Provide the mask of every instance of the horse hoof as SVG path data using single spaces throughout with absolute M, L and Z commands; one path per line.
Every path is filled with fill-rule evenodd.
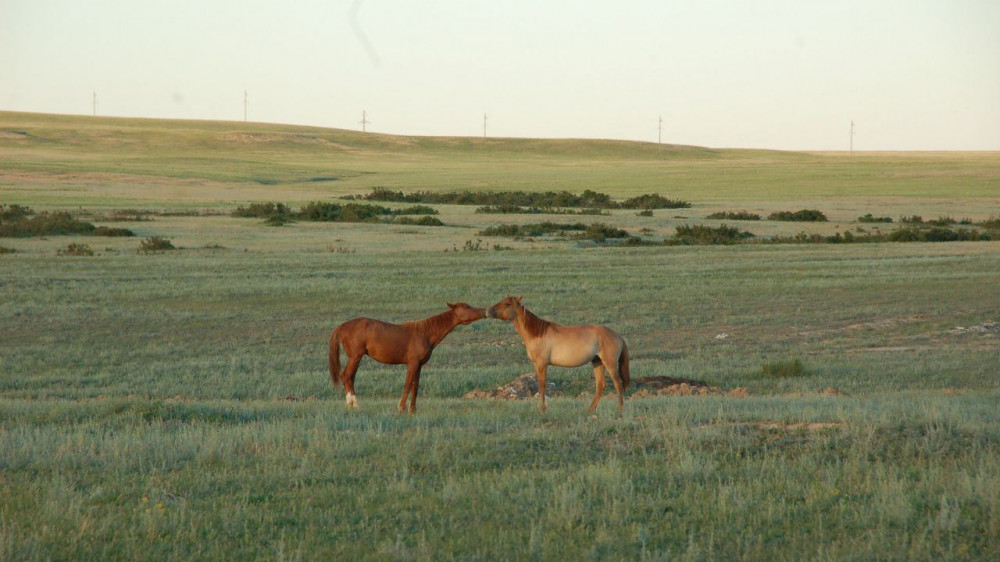
M 359 403 L 355 394 L 349 394 L 346 396 L 345 403 L 347 408 L 359 408 Z

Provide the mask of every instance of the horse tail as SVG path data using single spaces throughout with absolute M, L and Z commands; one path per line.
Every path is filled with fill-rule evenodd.
M 340 381 L 339 375 L 340 371 L 340 325 L 332 332 L 329 347 L 329 365 L 331 380 L 335 388 Z
M 627 388 L 630 383 L 629 358 L 629 352 L 626 340 L 622 337 L 622 349 L 619 357 L 618 366 L 619 373 L 623 384 L 623 388 Z

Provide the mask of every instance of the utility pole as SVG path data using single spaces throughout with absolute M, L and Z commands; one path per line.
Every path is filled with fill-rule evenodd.
M 487 137 L 487 115 L 488 114 L 484 113 L 483 118 L 483 138 L 486 139 Z
M 366 132 L 366 125 L 371 123 L 367 120 L 366 116 L 366 112 L 367 111 L 363 110 L 363 117 L 361 121 L 360 120 L 360 124 L 362 124 L 362 129 L 363 133 Z
M 853 155 L 853 142 L 855 134 L 855 124 L 852 118 L 851 122 L 850 137 L 850 154 Z
M 93 116 L 97 117 L 96 116 L 96 112 L 97 100 L 96 91 L 94 91 L 93 94 L 92 104 Z
M 248 94 L 247 90 L 245 90 L 244 95 L 244 122 L 247 122 L 248 118 Z
M 659 145 L 662 141 L 662 127 L 663 121 L 662 116 L 663 115 L 659 116 L 658 133 L 658 143 Z

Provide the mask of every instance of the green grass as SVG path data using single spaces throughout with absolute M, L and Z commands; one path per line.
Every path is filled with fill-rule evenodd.
M 401 190 L 595 189 L 621 199 L 655 190 L 695 205 L 640 218 L 628 210 L 586 220 L 663 238 L 717 210 L 738 208 L 764 215 L 781 210 L 816 207 L 831 219 L 827 224 L 753 223 L 755 235 L 828 234 L 858 229 L 859 215 L 996 218 L 995 154 L 915 154 L 823 155 L 717 150 L 617 142 L 405 138 L 272 125 L 76 118 L 0 113 L 0 203 L 70 213 L 106 227 L 127 218 L 135 237 L 4 238 L 0 269 L 0 559 L 339 559 L 418 560 L 995 559 L 1000 551 L 999 335 L 994 329 L 956 330 L 1000 321 L 1000 242 L 979 242 L 594 248 L 573 240 L 507 241 L 513 251 L 456 251 L 487 226 L 530 224 L 532 215 L 477 215 L 473 206 L 435 205 L 444 226 L 291 222 L 280 228 L 229 216 L 238 205 L 279 200 L 295 207 L 385 186 Z M 489 389 L 532 369 L 512 326 L 490 319 L 457 328 L 437 349 L 424 371 L 416 416 L 396 414 L 405 369 L 363 361 L 357 381 L 361 410 L 347 411 L 326 370 L 327 337 L 336 324 L 360 315 L 398 322 L 431 316 L 455 300 L 484 307 L 515 293 L 539 316 L 566 324 L 605 323 L 629 339 L 633 377 L 666 376 L 749 390 L 749 396 L 630 398 L 621 417 L 610 400 L 588 417 L 591 368 L 549 370 L 560 393 L 543 416 L 535 403 L 461 400 L 470 389 Z M 143 255 L 139 244 L 157 236 L 177 249 Z M 59 257 L 57 251 L 83 242 L 95 253 L 87 258 Z M 554 217 L 561 225 L 581 222 L 581 216 Z
M 825 202 L 851 200 L 868 204 L 850 209 L 849 219 L 891 206 L 893 214 L 951 213 L 951 209 L 929 208 L 929 201 L 995 197 L 999 153 L 894 153 L 812 154 L 754 150 L 725 150 L 619 141 L 404 137 L 295 126 L 248 123 L 96 118 L 0 112 L 0 132 L 6 133 L 0 152 L 0 186 L 18 187 L 6 203 L 30 203 L 38 207 L 134 207 L 139 206 L 226 207 L 266 200 L 301 203 L 331 196 L 367 194 L 373 189 L 452 191 L 469 189 L 583 192 L 587 188 L 623 199 L 653 193 L 702 205 L 734 202 L 759 214 Z

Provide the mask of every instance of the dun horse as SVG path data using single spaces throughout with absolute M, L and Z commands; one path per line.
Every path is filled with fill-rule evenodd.
M 630 381 L 628 348 L 625 340 L 609 328 L 599 325 L 565 326 L 539 318 L 521 304 L 521 297 L 509 296 L 489 309 L 488 317 L 512 322 L 523 341 L 529 358 L 533 363 L 537 374 L 541 403 L 540 408 L 542 412 L 546 411 L 545 386 L 548 366 L 575 367 L 590 362 L 594 369 L 596 392 L 589 409 L 590 414 L 596 409 L 606 385 L 604 369 L 610 374 L 618 395 L 618 410 L 623 412 L 623 394 Z
M 457 325 L 470 323 L 484 318 L 487 311 L 483 308 L 474 308 L 465 303 L 453 304 L 448 303 L 449 311 L 419 321 L 400 324 L 392 324 L 364 317 L 351 320 L 339 325 L 331 334 L 329 350 L 329 362 L 331 378 L 334 386 L 341 382 L 345 385 L 346 407 L 357 407 L 358 402 L 354 389 L 355 376 L 362 358 L 367 355 L 376 361 L 386 364 L 407 364 L 407 370 L 403 395 L 398 406 L 400 413 L 405 410 L 407 399 L 410 395 L 409 412 L 415 412 L 421 369 L 430 358 L 433 350 Z M 343 372 L 340 371 L 340 348 L 342 344 L 348 360 Z

